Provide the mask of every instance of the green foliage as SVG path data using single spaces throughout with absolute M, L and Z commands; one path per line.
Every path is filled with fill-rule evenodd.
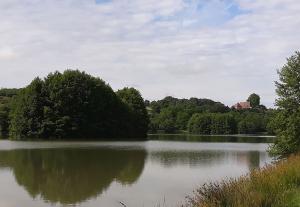
M 130 136 L 132 137 L 138 135 L 140 139 L 141 138 L 146 137 L 148 130 L 149 120 L 148 113 L 146 109 L 144 101 L 140 93 L 140 92 L 133 88 L 125 88 L 117 91 L 117 95 L 128 108 L 129 109 L 129 113 L 128 118 L 130 118 L 127 123 L 128 123 L 131 130 Z
M 276 101 L 276 105 L 278 106 L 278 112 L 275 118 L 273 119 L 272 126 L 275 130 L 277 137 L 276 143 L 272 146 L 271 151 L 274 154 L 282 155 L 283 156 L 299 151 L 300 147 L 300 86 L 300 52 L 296 52 L 294 55 L 287 59 L 287 63 L 278 71 L 279 77 L 279 81 L 275 83 L 277 88 L 276 91 L 278 98 Z
M 168 133 L 172 133 L 173 132 L 177 129 L 176 126 L 176 119 L 177 113 L 176 108 L 172 107 L 167 107 L 169 108 L 163 108 L 157 117 L 154 118 L 156 118 L 155 122 L 157 125 L 159 130 L 163 130 Z
M 189 121 L 193 114 L 198 113 L 224 113 L 229 111 L 230 109 L 221 103 L 217 102 L 207 99 L 199 99 L 195 98 L 185 99 L 179 99 L 169 96 L 161 100 L 151 102 L 149 106 L 151 109 L 150 121 L 151 119 L 150 127 L 152 131 L 163 130 L 170 133 L 179 130 L 187 130 L 187 126 Z
M 0 138 L 4 138 L 8 136 L 9 130 L 8 132 L 9 125 L 9 121 L 8 123 L 9 117 L 8 119 L 9 113 L 9 109 L 8 105 L 0 105 Z
M 187 204 L 181 207 L 255 207 L 294 207 L 299 206 L 300 184 L 300 157 L 299 156 L 292 156 L 273 165 L 269 165 L 259 170 L 253 170 L 248 175 L 235 179 L 228 179 L 220 182 L 204 184 L 203 186 L 196 190 L 194 196 L 189 198 Z
M 126 138 L 133 137 L 146 138 L 146 132 L 147 122 L 141 119 L 146 110 L 144 106 L 143 101 L 138 92 L 130 93 L 121 100 L 105 82 L 98 78 L 93 77 L 83 72 L 68 70 L 63 73 L 56 72 L 50 74 L 43 80 L 37 78 L 27 87 L 21 90 L 19 94 L 12 100 L 12 108 L 10 114 L 10 137 L 13 139 L 38 138 L 46 139 L 51 138 L 68 138 L 72 139 L 81 138 Z M 139 94 L 138 103 L 134 102 Z M 132 129 L 134 127 L 138 129 L 134 133 Z M 130 89 L 131 92 L 135 89 Z
M 211 114 L 211 134 L 234 134 L 237 132 L 236 121 L 233 115 L 233 114 L 228 113 L 224 114 L 217 113 L 215 114 Z
M 260 105 L 260 96 L 254 93 L 252 94 L 248 97 L 247 101 L 250 102 L 250 106 L 253 108 L 254 108 Z
M 7 138 L 9 133 L 9 116 L 11 99 L 19 92 L 19 89 L 0 89 L 0 138 Z
M 12 102 L 12 109 L 10 113 L 11 122 L 10 125 L 10 136 L 19 139 L 23 138 L 28 136 L 34 138 L 40 133 L 43 115 L 43 99 L 42 94 L 43 84 L 42 80 L 36 78 L 28 87 L 20 91 L 19 95 L 14 98 Z
M 203 114 L 197 113 L 193 115 L 189 121 L 188 125 L 188 129 L 190 133 L 199 134 L 211 134 L 211 132 L 212 118 L 210 114 Z
M 189 122 L 188 129 L 189 132 L 195 134 L 213 134 L 217 135 L 228 134 L 233 134 L 237 133 L 244 134 L 252 134 L 261 133 L 266 131 L 269 114 L 265 113 L 261 113 L 250 111 L 242 111 L 240 112 L 218 113 L 199 113 L 193 115 Z
M 241 134 L 253 134 L 261 132 L 264 132 L 266 129 L 266 127 L 264 123 L 264 115 L 262 114 L 251 112 L 247 112 L 249 113 L 244 114 L 242 119 L 238 124 L 238 132 Z
M 188 113 L 184 111 L 179 111 L 176 115 L 175 127 L 180 130 L 186 130 L 187 124 L 190 118 L 190 117 L 189 113 Z
M 172 133 L 179 130 L 184 131 L 188 130 L 190 133 L 203 134 L 232 134 L 237 133 L 250 134 L 266 132 L 267 130 L 267 124 L 270 120 L 270 116 L 272 115 L 266 107 L 262 105 L 258 105 L 254 108 L 245 110 L 240 110 L 230 109 L 221 103 L 206 99 L 199 99 L 195 98 L 187 99 L 178 99 L 169 96 L 159 101 L 154 101 L 149 104 L 150 112 L 150 128 L 152 132 L 159 130 L 169 133 Z M 206 123 L 196 123 L 202 121 Z M 210 118 L 210 121 L 206 120 Z M 255 96 L 255 94 L 251 96 Z
M 277 134 L 276 133 L 276 125 L 277 121 L 276 120 L 277 110 L 271 109 L 269 111 L 268 109 L 267 115 L 265 120 L 266 124 L 266 127 L 268 134 L 273 135 Z
M 12 97 L 16 95 L 17 95 L 20 90 L 21 89 L 17 89 L 13 88 L 15 89 L 2 88 L 1 90 L 0 88 L 0 97 Z

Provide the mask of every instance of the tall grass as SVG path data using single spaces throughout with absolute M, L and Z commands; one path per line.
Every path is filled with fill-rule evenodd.
M 245 176 L 235 179 L 224 180 L 223 182 L 206 184 L 195 191 L 194 196 L 189 198 L 186 207 L 283 207 L 300 206 L 300 155 L 294 155 L 286 159 L 279 161 L 273 165 L 269 165 L 259 170 L 255 170 Z

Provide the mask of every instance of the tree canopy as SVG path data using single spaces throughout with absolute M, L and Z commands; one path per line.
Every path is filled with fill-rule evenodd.
M 276 105 L 278 108 L 278 114 L 274 117 L 272 125 L 275 129 L 277 139 L 271 150 L 275 154 L 283 155 L 284 156 L 296 152 L 300 150 L 300 85 L 300 52 L 296 52 L 296 53 L 287 59 L 287 63 L 278 71 L 279 79 L 276 83 L 276 91 L 278 98 L 276 101 Z
M 117 95 L 121 100 L 127 107 L 129 112 L 129 116 L 127 116 L 131 119 L 127 121 L 129 122 L 131 130 L 130 137 L 135 136 L 136 133 L 140 136 L 142 135 L 146 136 L 148 131 L 149 120 L 148 113 L 145 107 L 144 101 L 139 91 L 133 88 L 125 88 L 117 91 Z
M 48 138 L 67 138 L 71 139 L 82 138 L 128 138 L 132 137 L 141 138 L 146 138 L 148 115 L 142 112 L 146 110 L 139 92 L 134 89 L 129 89 L 130 93 L 121 93 L 120 98 L 116 95 L 109 85 L 99 78 L 93 77 L 83 72 L 71 70 L 68 70 L 63 73 L 57 72 L 49 74 L 44 80 L 37 78 L 28 86 L 20 91 L 20 92 L 13 100 L 11 105 L 10 120 L 10 137 L 14 139 L 37 138 L 47 139 Z M 135 128 L 144 130 L 132 130 Z
M 0 89 L 0 138 L 4 138 L 8 136 L 9 132 L 9 120 L 10 104 L 12 97 L 16 96 L 18 94 L 19 90 L 20 89 L 11 89 L 4 88 Z
M 247 101 L 250 102 L 250 106 L 253 108 L 254 108 L 260 105 L 260 96 L 254 93 L 253 93 L 248 97 Z
M 62 73 L 58 72 L 51 73 L 44 79 L 36 78 L 26 87 L 22 89 L 0 89 L 0 138 L 9 135 L 11 139 L 26 139 L 30 138 L 51 139 L 70 139 L 99 138 L 103 139 L 110 138 L 130 138 L 141 139 L 146 137 L 148 131 L 153 132 L 162 131 L 168 133 L 173 133 L 179 131 L 186 131 L 190 133 L 209 134 L 231 134 L 235 133 L 252 134 L 266 132 L 274 133 L 276 126 L 271 117 L 276 113 L 269 113 L 269 109 L 260 104 L 260 97 L 256 94 L 251 94 L 248 99 L 252 104 L 253 108 L 237 110 L 215 101 L 203 98 L 180 99 L 169 96 L 157 101 L 144 101 L 139 91 L 133 88 L 123 88 L 115 93 L 108 84 L 99 78 L 91 76 L 83 72 L 68 70 Z
M 257 105 L 256 107 L 249 109 L 236 110 L 233 108 L 231 109 L 223 104 L 222 103 L 207 99 L 189 98 L 191 99 L 179 99 L 169 96 L 164 99 L 148 103 L 150 110 L 149 109 L 150 117 L 150 129 L 152 132 L 163 131 L 167 133 L 173 133 L 177 131 L 188 131 L 189 133 L 204 134 L 231 134 L 235 133 L 250 134 L 262 133 L 267 131 L 267 125 L 268 125 L 270 114 L 268 109 L 262 105 Z M 273 130 L 268 130 L 270 133 Z M 259 97 L 256 93 L 255 96 Z M 253 95 L 249 96 L 253 98 Z

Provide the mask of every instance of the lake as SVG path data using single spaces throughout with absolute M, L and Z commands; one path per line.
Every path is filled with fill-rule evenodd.
M 215 181 L 225 178 L 240 176 L 255 168 L 261 167 L 272 161 L 266 151 L 270 137 L 210 137 L 194 136 L 191 140 L 182 135 L 165 136 L 161 135 L 154 135 L 149 137 L 155 140 L 138 142 L 28 142 L 0 141 L 0 207 L 17 207 L 21 206 L 40 207 L 60 206 L 101 207 L 122 207 L 121 201 L 129 207 L 155 207 L 162 203 L 166 206 L 176 206 L 184 202 L 187 195 L 191 195 L 193 190 L 206 182 Z

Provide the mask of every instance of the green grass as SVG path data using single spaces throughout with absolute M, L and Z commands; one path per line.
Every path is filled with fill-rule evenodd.
M 287 200 L 286 198 L 287 204 L 287 206 L 300 207 L 300 190 L 299 188 L 294 190 L 293 190 L 287 194 Z
M 235 179 L 225 180 L 219 183 L 214 183 L 206 184 L 197 190 L 195 192 L 194 196 L 190 198 L 185 206 L 188 207 L 296 207 L 300 206 L 300 155 L 292 156 L 273 165 L 269 165 L 262 169 L 253 171 L 248 175 Z

